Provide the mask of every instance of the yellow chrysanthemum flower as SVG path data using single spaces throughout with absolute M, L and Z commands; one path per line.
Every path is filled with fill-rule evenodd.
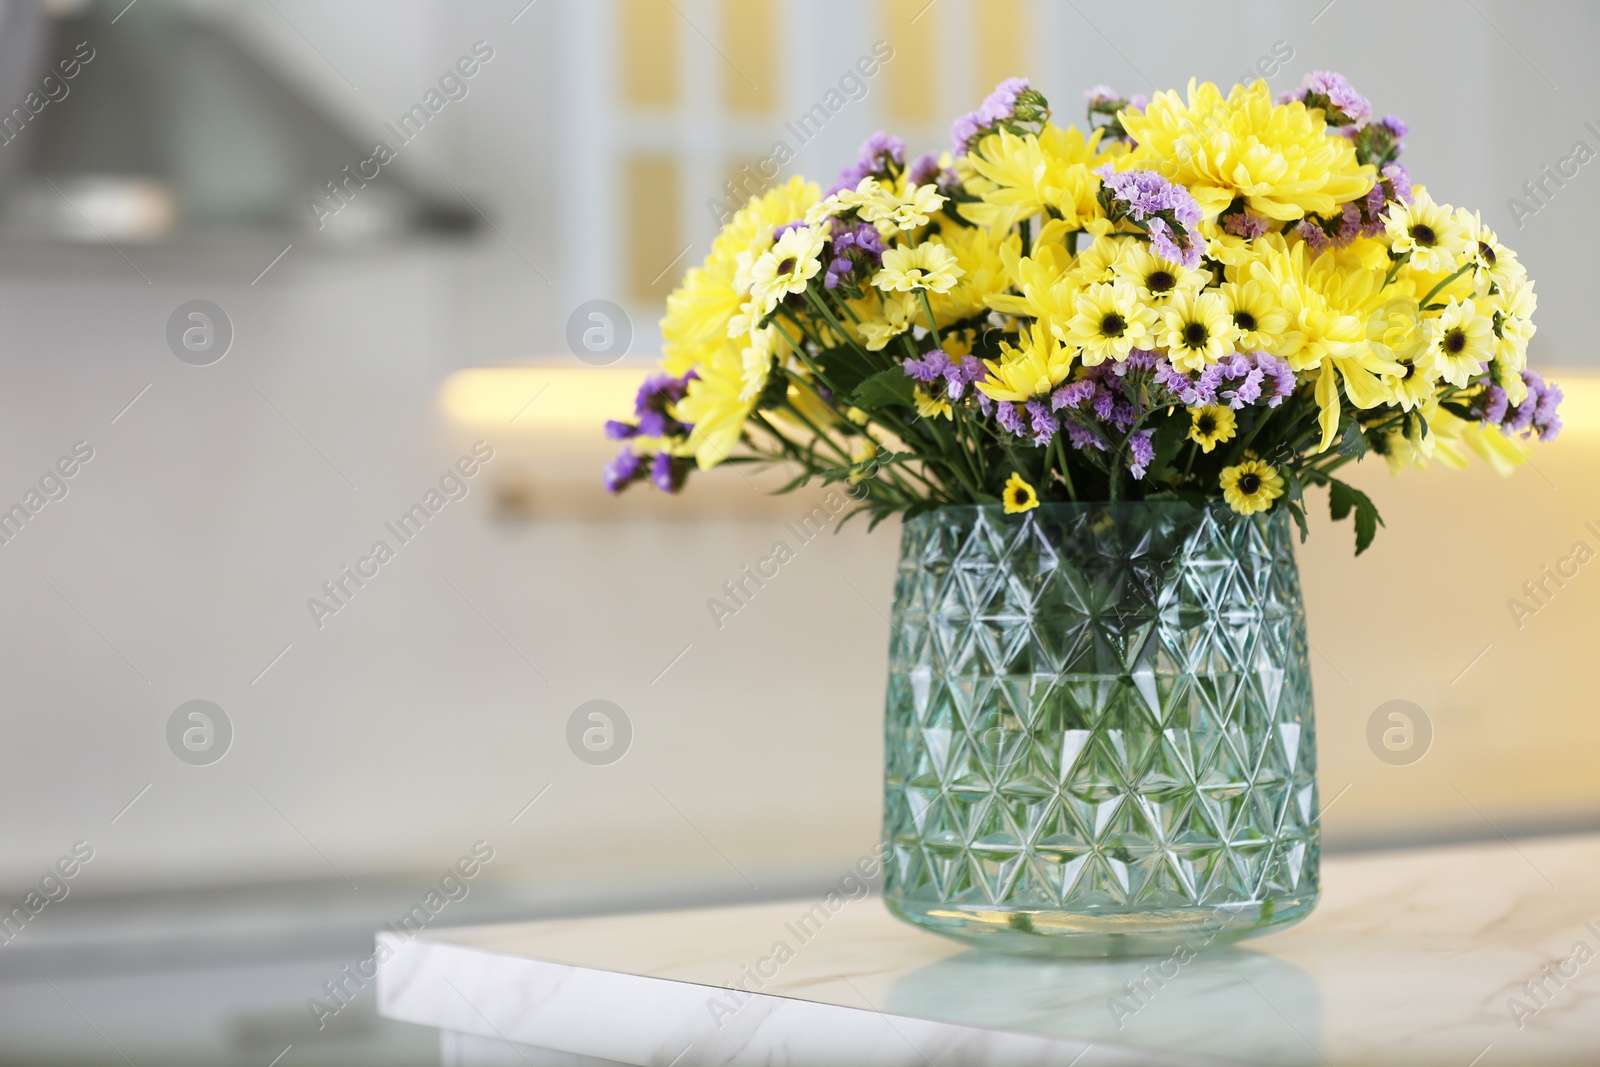
M 1153 346 L 1158 317 L 1156 311 L 1142 303 L 1134 286 L 1126 282 L 1107 282 L 1088 286 L 1077 294 L 1073 316 L 1059 333 L 1066 342 L 1080 348 L 1083 363 L 1088 366 L 1098 365 L 1108 359 L 1120 362 L 1135 348 L 1144 348 Z
M 1480 314 L 1472 301 L 1459 302 L 1452 297 L 1438 316 L 1426 319 L 1427 339 L 1427 355 L 1441 379 L 1462 388 L 1494 358 L 1496 341 L 1491 319 Z
M 1013 472 L 1005 483 L 1002 494 L 1004 514 L 1020 514 L 1039 506 L 1040 501 L 1035 490 L 1019 473 Z
M 1077 128 L 1048 125 L 1037 135 L 1019 136 L 1004 130 L 988 135 L 965 157 L 974 174 L 965 185 L 980 201 L 960 204 L 959 211 L 968 221 L 997 230 L 1010 230 L 1019 221 L 1052 211 L 1072 229 L 1082 228 L 1088 221 L 1102 217 L 1098 201 L 1099 181 L 1090 171 L 1126 151 L 1119 143 L 1104 151 L 1100 150 L 1103 130 L 1095 130 L 1087 137 Z
M 1227 405 L 1207 405 L 1200 407 L 1187 409 L 1191 417 L 1188 439 L 1198 444 L 1203 452 L 1209 454 L 1217 444 L 1227 442 L 1235 436 L 1237 421 L 1234 412 Z
M 1346 394 L 1358 408 L 1371 408 L 1389 400 L 1378 375 L 1398 375 L 1404 370 L 1367 340 L 1367 324 L 1383 303 L 1383 271 L 1341 268 L 1332 251 L 1312 258 L 1305 242 L 1289 247 L 1280 237 L 1269 235 L 1255 242 L 1254 256 L 1243 276 L 1274 291 L 1290 322 L 1280 351 L 1271 353 L 1286 358 L 1295 371 L 1319 370 L 1316 387 L 1322 433 L 1319 451 L 1328 448 L 1335 438 L 1340 413 L 1339 392 L 1341 380 Z
M 1389 205 L 1385 223 L 1385 233 L 1395 254 L 1410 254 L 1409 263 L 1416 271 L 1446 273 L 1453 271 L 1460 265 L 1468 250 L 1468 230 L 1454 209 L 1434 202 L 1425 189 L 1415 189 L 1412 204 L 1396 203 Z
M 1168 349 L 1169 358 L 1174 368 L 1187 372 L 1197 371 L 1230 353 L 1238 332 L 1223 296 L 1214 289 L 1195 291 L 1184 289 L 1176 292 L 1163 312 L 1160 326 L 1156 334 L 1157 343 Z
M 950 249 L 941 244 L 925 242 L 913 248 L 903 246 L 886 249 L 883 255 L 880 270 L 873 276 L 872 283 L 879 290 L 902 292 L 922 290 L 940 294 L 948 293 L 964 273 Z
M 743 346 L 726 339 L 698 366 L 699 376 L 689 382 L 685 396 L 676 405 L 678 418 L 694 425 L 688 442 L 701 470 L 709 469 L 726 460 L 737 445 L 757 398 L 745 396 Z
M 1358 163 L 1351 140 L 1329 131 L 1319 110 L 1307 110 L 1300 101 L 1275 106 L 1266 82 L 1234 87 L 1226 98 L 1212 82 L 1199 85 L 1191 79 L 1186 101 L 1172 91 L 1157 93 L 1144 111 L 1124 110 L 1118 116 L 1136 146 L 1127 165 L 1152 167 L 1170 180 L 1186 186 L 1200 204 L 1204 217 L 1213 218 L 1241 196 L 1251 212 L 1274 220 L 1297 220 L 1308 214 L 1332 216 L 1340 205 L 1365 195 L 1375 182 L 1375 168 Z
M 754 255 L 767 251 L 775 228 L 803 216 L 820 195 L 818 187 L 797 176 L 748 201 L 729 221 L 713 243 L 703 264 L 688 271 L 682 284 L 667 298 L 665 317 L 660 321 L 663 340 L 663 369 L 677 376 L 687 372 L 725 344 L 729 320 L 738 313 L 746 295 L 734 285 L 740 253 Z
M 982 314 L 989 309 L 987 298 L 1005 291 L 1011 284 L 1003 253 L 1020 253 L 1021 238 L 1014 234 L 998 234 L 985 228 L 951 225 L 931 241 L 949 249 L 962 272 L 956 285 L 946 293 L 931 295 L 930 302 L 936 321 L 940 327 Z
M 1007 342 L 1001 343 L 1001 359 L 984 361 L 990 372 L 989 379 L 978 383 L 978 388 L 995 401 L 1023 402 L 1046 395 L 1065 380 L 1072 369 L 1074 352 L 1055 337 L 1046 323 L 1035 322 L 1015 347 Z
M 1284 491 L 1284 480 L 1275 467 L 1258 459 L 1252 459 L 1223 469 L 1220 476 L 1220 483 L 1226 503 L 1238 514 L 1248 515 L 1269 510 Z

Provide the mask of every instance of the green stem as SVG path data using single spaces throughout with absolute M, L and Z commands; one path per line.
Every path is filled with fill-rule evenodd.
M 1474 266 L 1473 262 L 1469 259 L 1469 261 L 1435 285 L 1419 302 L 1419 307 L 1426 307 L 1434 295 L 1444 288 Z
M 926 316 L 931 334 L 937 347 L 942 348 L 942 342 L 927 293 L 926 289 L 918 288 L 918 295 Z

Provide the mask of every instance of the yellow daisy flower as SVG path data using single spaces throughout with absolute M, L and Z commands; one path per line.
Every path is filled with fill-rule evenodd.
M 1439 375 L 1436 363 L 1432 360 L 1424 359 L 1415 362 L 1409 357 L 1398 361 L 1404 372 L 1397 376 L 1386 376 L 1383 380 L 1393 395 L 1392 402 L 1405 411 L 1415 410 L 1432 400 L 1436 394 Z
M 948 293 L 964 273 L 950 249 L 940 244 L 925 242 L 917 247 L 895 247 L 887 249 L 883 254 L 881 267 L 871 280 L 874 286 L 884 291 L 911 292 L 919 289 L 940 294 Z
M 916 323 L 921 310 L 919 301 L 910 294 L 902 296 L 888 295 L 881 301 L 881 319 L 863 319 L 858 328 L 866 347 L 870 351 L 879 351 L 886 347 L 894 337 L 904 333 Z
M 1139 291 L 1140 298 L 1147 303 L 1159 306 L 1181 291 L 1197 292 L 1205 286 L 1210 276 L 1205 272 L 1170 263 L 1156 256 L 1141 242 L 1131 242 L 1113 264 L 1113 273 L 1118 278 L 1132 283 Z
M 1187 372 L 1200 370 L 1207 364 L 1214 363 L 1230 352 L 1239 332 L 1221 294 L 1214 290 L 1194 291 L 1181 289 L 1171 299 L 1163 314 L 1157 334 L 1157 343 L 1168 349 L 1169 359 L 1175 368 Z
M 1227 282 L 1219 287 L 1225 310 L 1232 320 L 1238 334 L 1233 343 L 1237 351 L 1273 353 L 1281 344 L 1289 325 L 1289 319 L 1268 288 L 1255 281 Z
M 1144 348 L 1152 344 L 1157 321 L 1155 310 L 1141 303 L 1136 288 L 1127 282 L 1108 282 L 1089 286 L 1077 295 L 1074 315 L 1066 324 L 1062 336 L 1065 341 L 1080 348 L 1083 363 L 1088 366 L 1098 365 L 1107 359 L 1120 362 L 1135 348 Z
M 701 470 L 716 466 L 728 458 L 740 440 L 746 422 L 758 398 L 745 396 L 745 365 L 742 346 L 730 340 L 717 347 L 698 367 L 699 376 L 689 382 L 686 394 L 676 405 L 678 417 L 694 426 L 688 441 Z
M 1472 301 L 1457 301 L 1452 297 L 1437 317 L 1426 320 L 1427 338 L 1427 353 L 1440 377 L 1456 387 L 1465 387 L 1470 379 L 1494 358 L 1496 343 L 1491 318 L 1479 314 Z
M 1235 436 L 1237 423 L 1235 413 L 1227 405 L 1208 405 L 1196 408 L 1187 408 L 1192 421 L 1188 435 L 1188 439 L 1198 444 L 1203 452 L 1209 454 L 1217 444 L 1227 442 Z
M 1468 229 L 1449 205 L 1436 204 L 1424 189 L 1416 188 L 1412 204 L 1394 203 L 1389 206 L 1384 228 L 1392 250 L 1396 254 L 1410 253 L 1410 265 L 1422 272 L 1447 273 L 1456 269 L 1468 248 Z
M 1017 473 L 1013 472 L 1005 484 L 1002 495 L 1005 514 L 1019 514 L 1038 507 L 1040 502 L 1035 489 Z
M 1339 205 L 1367 194 L 1376 179 L 1374 167 L 1358 163 L 1351 140 L 1330 133 L 1320 111 L 1306 109 L 1300 101 L 1275 106 L 1266 82 L 1234 87 L 1225 98 L 1215 84 L 1190 81 L 1186 101 L 1172 91 L 1157 93 L 1143 111 L 1123 110 L 1117 117 L 1138 146 L 1129 157 L 1129 166 L 1150 166 L 1170 180 L 1186 186 L 1199 202 L 1205 218 L 1213 218 L 1242 196 L 1249 210 L 1271 220 L 1296 220 L 1310 214 L 1336 216 Z
M 827 240 L 826 227 L 801 226 L 786 231 L 770 249 L 753 262 L 749 271 L 750 294 L 762 317 L 772 312 L 784 297 L 804 291 L 809 280 L 822 270 L 821 255 Z
M 1220 476 L 1220 483 L 1226 503 L 1238 514 L 1248 515 L 1269 510 L 1284 491 L 1284 480 L 1275 467 L 1258 459 L 1252 459 L 1223 469 Z

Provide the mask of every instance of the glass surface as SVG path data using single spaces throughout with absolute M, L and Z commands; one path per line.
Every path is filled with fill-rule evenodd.
M 892 621 L 885 752 L 886 901 L 894 914 L 940 933 L 998 951 L 1066 955 L 1148 954 L 1224 943 L 1289 925 L 1308 914 L 1318 897 L 1319 855 L 1311 678 L 1290 518 L 1283 510 L 1250 517 L 1175 501 L 1043 506 L 1013 517 L 996 507 L 941 508 L 905 522 Z

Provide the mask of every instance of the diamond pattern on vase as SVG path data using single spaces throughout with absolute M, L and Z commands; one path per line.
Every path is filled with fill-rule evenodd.
M 1176 502 L 1114 505 L 1052 505 L 1012 518 L 995 507 L 944 508 L 906 521 L 896 585 L 887 705 L 885 831 L 892 848 L 885 892 L 908 901 L 1017 910 L 1103 913 L 1258 903 L 1314 893 L 1318 877 L 1314 727 L 1302 604 L 1288 516 L 1281 512 L 1251 517 Z

